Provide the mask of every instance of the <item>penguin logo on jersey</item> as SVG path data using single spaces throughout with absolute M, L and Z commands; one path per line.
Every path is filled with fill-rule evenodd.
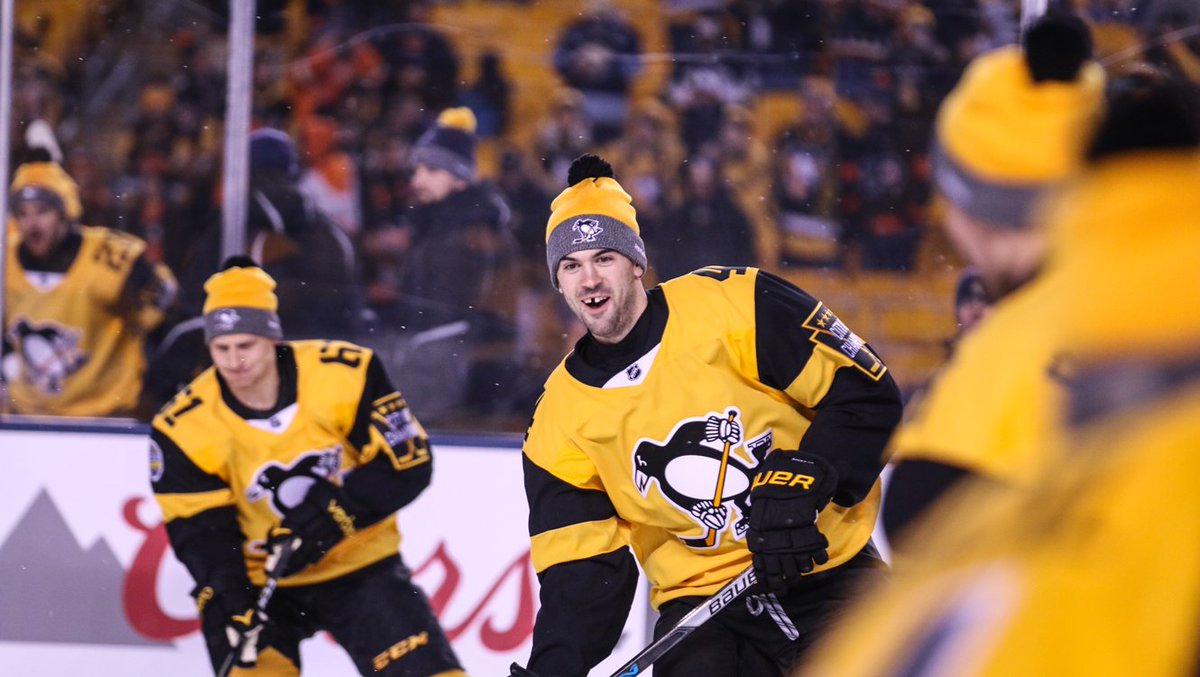
M 88 357 L 78 349 L 82 332 L 53 322 L 34 324 L 20 317 L 9 332 L 9 339 L 15 346 L 21 362 L 21 378 L 43 394 L 53 395 L 61 392 L 68 377 L 75 373 L 87 362 Z
M 748 529 L 749 495 L 753 470 L 765 457 L 772 445 L 772 434 L 769 430 L 749 440 L 745 439 L 738 409 L 730 407 L 724 414 L 712 412 L 703 417 L 684 419 L 677 424 L 665 441 L 642 439 L 635 446 L 633 457 L 634 482 L 643 497 L 647 497 L 652 482 L 657 483 L 661 494 L 704 529 L 704 535 L 697 538 L 679 538 L 687 546 L 701 549 L 714 547 L 719 540 L 719 534 L 732 524 L 735 537 L 740 539 Z M 730 504 L 737 509 L 738 519 L 734 522 Z
M 342 450 L 341 444 L 329 448 L 307 452 L 301 455 L 289 466 L 272 461 L 257 471 L 246 490 L 247 498 L 253 503 L 270 496 L 270 505 L 274 512 L 281 517 L 301 503 L 312 485 L 319 481 L 331 481 L 338 475 Z

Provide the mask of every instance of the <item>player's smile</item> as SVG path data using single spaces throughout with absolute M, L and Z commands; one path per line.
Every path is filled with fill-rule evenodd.
M 593 293 L 582 296 L 581 301 L 585 307 L 593 311 L 598 311 L 604 308 L 610 299 L 609 295 L 601 293 Z

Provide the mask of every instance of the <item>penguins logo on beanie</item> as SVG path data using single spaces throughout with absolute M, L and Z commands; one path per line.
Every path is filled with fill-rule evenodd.
M 474 135 L 477 124 L 475 116 L 468 107 L 458 107 L 445 110 L 440 114 L 434 127 L 423 134 L 417 141 L 410 156 L 409 164 L 413 166 L 420 165 L 444 170 L 465 181 L 472 181 L 476 171 L 475 152 L 476 140 Z
M 559 262 L 570 253 L 592 249 L 610 249 L 624 255 L 643 270 L 647 269 L 647 258 L 631 197 L 615 179 L 611 164 L 596 155 L 587 154 L 575 159 L 568 172 L 568 188 L 561 192 L 551 204 L 552 213 L 548 221 L 546 235 L 547 263 L 552 283 L 558 289 L 557 270 Z
M 236 255 L 225 262 L 221 271 L 211 276 L 203 286 L 207 295 L 203 310 L 203 318 L 206 344 L 218 337 L 230 334 L 251 334 L 278 340 L 282 338 L 281 324 L 277 314 L 278 300 L 275 292 L 276 282 L 250 258 Z
M 29 162 L 19 166 L 16 170 L 11 185 L 11 200 L 14 207 L 26 201 L 40 201 L 50 205 L 59 211 L 70 221 L 78 221 L 82 214 L 82 210 L 78 188 L 74 180 L 55 162 Z
M 1103 95 L 1104 73 L 1100 65 L 1091 60 L 1091 41 L 1086 24 L 1076 16 L 1055 11 L 1042 17 L 1025 34 L 1024 47 L 1010 46 L 985 53 L 972 62 L 960 81 L 941 106 L 936 120 L 933 180 L 942 194 L 956 207 L 982 222 L 1004 227 L 1022 227 L 1029 223 L 1033 208 L 1044 190 L 1070 177 L 1080 167 L 1088 133 L 1098 119 Z

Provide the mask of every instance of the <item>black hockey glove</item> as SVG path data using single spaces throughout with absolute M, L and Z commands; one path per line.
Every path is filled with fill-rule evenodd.
M 509 677 L 540 677 L 532 671 L 525 668 L 514 662 L 510 667 L 510 673 Z
M 346 537 L 356 533 L 355 516 L 347 511 L 345 495 L 341 488 L 327 481 L 322 480 L 312 484 L 303 501 L 287 512 L 279 526 L 272 529 L 268 539 L 268 552 L 274 552 L 281 543 L 289 539 L 299 538 L 299 542 L 283 570 L 276 575 L 282 578 L 297 573 L 320 559 Z
M 230 647 L 230 651 L 237 649 L 238 653 L 234 660 L 233 665 L 244 668 L 250 668 L 255 666 L 257 661 L 259 637 L 267 620 L 266 616 L 254 608 L 250 608 L 242 613 L 231 616 L 225 627 L 227 637 Z
M 837 473 L 829 463 L 819 457 L 799 451 L 776 451 L 770 453 L 757 469 L 750 492 L 750 512 L 747 539 L 757 577 L 769 592 L 783 594 L 813 568 L 828 561 L 828 541 L 815 525 L 818 513 L 831 499 L 837 485 Z
M 259 635 L 267 618 L 256 609 L 256 590 L 246 582 L 219 582 L 198 588 L 193 591 L 197 606 L 206 627 L 211 628 L 219 637 L 221 628 L 228 643 L 222 651 L 210 644 L 215 653 L 222 653 L 217 664 L 223 663 L 230 652 L 240 645 L 240 650 L 233 663 L 237 667 L 249 668 L 256 665 Z

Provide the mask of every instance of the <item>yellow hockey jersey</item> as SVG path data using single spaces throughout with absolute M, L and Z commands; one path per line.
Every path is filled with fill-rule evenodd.
M 899 398 L 893 381 L 880 359 L 823 304 L 781 279 L 753 268 L 712 268 L 674 279 L 649 292 L 650 306 L 625 342 L 634 342 L 631 360 L 610 371 L 596 370 L 580 357 L 588 345 L 588 337 L 548 378 L 524 443 L 533 563 L 537 571 L 631 547 L 652 585 L 651 598 L 656 607 L 679 596 L 710 595 L 751 564 L 745 539 L 750 481 L 756 465 L 773 449 L 802 449 L 826 458 L 839 470 L 839 491 L 816 523 L 829 540 L 829 562 L 816 570 L 834 568 L 859 553 L 871 535 L 879 502 L 878 476 L 883 446 L 899 415 Z
M 346 342 L 313 340 L 281 344 L 278 355 L 283 392 L 276 410 L 261 416 L 245 410 L 225 388 L 212 367 L 163 408 L 153 421 L 150 478 L 176 552 L 200 584 L 240 567 L 255 585 L 263 585 L 266 535 L 314 481 L 326 480 L 342 486 L 352 504 L 357 530 L 316 563 L 279 582 L 284 587 L 331 580 L 397 553 L 400 540 L 394 512 L 428 486 L 431 457 L 426 435 L 370 350 Z M 236 542 L 234 557 L 219 547 Z
M 1006 677 L 1012 675 L 1057 675 L 1186 677 L 1200 670 L 1200 494 L 1193 486 L 1200 469 L 1200 379 L 1171 401 L 1152 400 L 1139 412 L 1115 418 L 1080 437 L 1073 456 L 1056 461 L 1029 492 L 978 503 L 968 491 L 933 509 L 957 515 L 944 534 L 916 531 L 932 556 L 922 566 L 904 569 L 885 589 L 873 591 L 815 654 L 804 675 L 850 677 L 907 676 Z
M 6 275 L 5 335 L 18 359 L 19 373 L 9 386 L 16 413 L 71 416 L 102 416 L 132 413 L 141 390 L 145 361 L 143 352 L 145 334 L 162 322 L 165 309 L 174 299 L 176 282 L 165 266 L 148 264 L 142 257 L 146 244 L 134 236 L 101 227 L 83 227 L 77 255 L 64 274 L 25 270 L 18 255 L 19 238 L 8 248 Z
M 889 449 L 891 462 L 922 460 L 952 465 L 1011 487 L 1028 486 L 1055 446 L 1053 441 L 1061 430 L 1068 360 L 1052 320 L 1056 315 L 1057 276 L 1052 270 L 1042 274 L 995 305 L 990 316 L 961 341 L 949 363 L 940 372 L 912 416 L 899 427 Z

